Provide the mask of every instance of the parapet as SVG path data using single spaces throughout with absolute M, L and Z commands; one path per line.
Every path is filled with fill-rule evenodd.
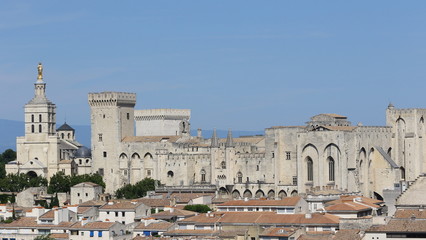
M 191 115 L 191 110 L 189 109 L 148 109 L 144 110 L 136 110 L 134 111 L 135 119 L 136 121 L 155 120 L 189 120 Z
M 88 95 L 88 99 L 89 105 L 93 107 L 94 106 L 125 106 L 134 107 L 136 103 L 136 94 L 134 93 L 118 92 L 102 92 L 100 93 L 89 93 Z

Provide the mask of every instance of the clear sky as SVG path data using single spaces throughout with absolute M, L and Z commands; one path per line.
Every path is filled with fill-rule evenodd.
M 66 118 L 69 125 L 89 125 L 91 120 L 86 93 L 106 91 L 137 92 L 137 109 L 158 108 L 192 108 L 192 128 L 213 129 L 260 130 L 275 125 L 302 125 L 317 113 L 336 113 L 348 116 L 354 124 L 361 122 L 365 125 L 385 125 L 385 108 L 390 101 L 398 108 L 426 107 L 426 1 L 242 1 L 217 0 L 213 1 L 188 0 L 176 1 L 0 1 L 0 118 L 23 121 L 23 106 L 33 97 L 33 84 L 36 80 L 38 61 L 43 63 L 48 98 L 57 104 L 57 117 L 58 127 Z

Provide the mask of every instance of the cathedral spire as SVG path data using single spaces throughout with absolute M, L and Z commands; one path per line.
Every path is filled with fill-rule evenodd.
M 217 128 L 214 128 L 213 133 L 211 140 L 211 147 L 219 147 L 219 140 L 217 136 L 216 129 Z
M 228 131 L 228 133 L 225 145 L 227 147 L 234 147 L 233 137 L 232 136 L 232 132 L 230 128 Z

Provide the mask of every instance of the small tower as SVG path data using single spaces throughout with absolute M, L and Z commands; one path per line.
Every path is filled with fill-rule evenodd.
M 211 146 L 212 148 L 216 148 L 219 147 L 219 140 L 217 136 L 216 127 L 213 131 L 213 134 L 211 140 Z
M 58 137 L 63 140 L 75 141 L 75 130 L 65 122 L 65 123 L 56 130 L 57 132 Z
M 230 147 L 234 147 L 234 143 L 232 135 L 232 132 L 230 128 L 228 131 L 227 139 L 226 140 L 225 147 L 229 148 Z

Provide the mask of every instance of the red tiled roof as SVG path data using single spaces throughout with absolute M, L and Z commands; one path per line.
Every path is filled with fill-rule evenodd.
M 142 222 L 133 229 L 138 230 L 161 230 L 166 231 L 175 224 L 172 223 L 166 222 L 149 223 L 151 224 L 146 225 Z

